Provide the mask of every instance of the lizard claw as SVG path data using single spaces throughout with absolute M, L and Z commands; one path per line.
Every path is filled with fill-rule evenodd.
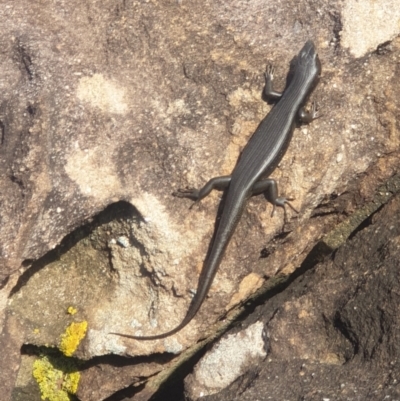
M 268 80 L 272 81 L 273 79 L 274 74 L 275 70 L 273 66 L 272 65 L 268 65 L 266 69 L 265 76 L 266 80 Z
M 276 199 L 274 204 L 273 205 L 273 209 L 271 213 L 271 217 L 273 217 L 276 210 L 276 207 L 282 207 L 284 211 L 284 220 L 286 224 L 288 221 L 287 214 L 286 205 L 290 207 L 294 212 L 298 214 L 300 212 L 289 202 L 295 200 L 292 198 L 288 198 L 280 197 Z
M 188 197 L 190 198 L 196 195 L 197 190 L 193 188 L 187 187 L 183 189 L 178 189 L 177 191 L 172 193 L 173 196 L 183 198 Z
M 178 189 L 178 191 L 174 192 L 172 195 L 176 197 L 183 198 L 188 198 L 194 201 L 194 203 L 188 208 L 191 209 L 192 209 L 194 205 L 198 203 L 198 193 L 199 191 L 193 188 L 190 188 L 188 187 L 184 189 Z
M 312 103 L 311 110 L 310 112 L 313 120 L 317 119 L 323 116 L 324 115 L 319 113 L 319 112 L 321 109 L 321 108 L 316 101 L 313 101 Z

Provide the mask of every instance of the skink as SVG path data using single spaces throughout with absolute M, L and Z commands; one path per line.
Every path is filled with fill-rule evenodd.
M 286 198 L 278 196 L 278 189 L 276 181 L 267 178 L 274 170 L 282 158 L 290 142 L 296 120 L 308 123 L 319 116 L 314 102 L 311 112 L 304 112 L 303 107 L 309 95 L 317 84 L 321 70 L 320 62 L 313 42 L 308 40 L 292 63 L 287 86 L 283 93 L 275 92 L 272 87 L 273 71 L 270 67 L 266 74 L 266 82 L 264 92 L 267 97 L 278 102 L 260 124 L 244 149 L 238 162 L 231 175 L 213 178 L 201 190 L 182 190 L 174 195 L 182 197 L 187 197 L 198 202 L 205 197 L 214 189 L 227 191 L 224 202 L 221 217 L 214 238 L 213 244 L 206 260 L 200 276 L 197 291 L 182 322 L 173 329 L 162 334 L 147 336 L 139 336 L 117 333 L 111 333 L 138 340 L 155 340 L 164 338 L 178 332 L 190 322 L 196 314 L 203 302 L 210 288 L 226 249 L 242 214 L 246 202 L 251 196 L 266 193 L 267 198 L 273 205 L 273 212 L 277 206 L 284 208 L 286 218 L 285 206 L 290 204 Z

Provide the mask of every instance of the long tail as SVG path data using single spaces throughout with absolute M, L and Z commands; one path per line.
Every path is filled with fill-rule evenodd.
M 181 330 L 191 321 L 198 311 L 205 299 L 210 288 L 226 249 L 238 223 L 245 203 L 245 196 L 241 199 L 230 197 L 228 192 L 221 217 L 213 243 L 212 248 L 201 272 L 196 293 L 190 305 L 186 315 L 180 324 L 173 329 L 167 332 L 161 334 L 148 336 L 139 336 L 117 333 L 109 333 L 129 338 L 139 340 L 155 340 L 164 338 L 174 334 Z

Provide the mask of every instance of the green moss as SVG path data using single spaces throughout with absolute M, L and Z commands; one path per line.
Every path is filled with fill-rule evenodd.
M 61 341 L 59 349 L 62 351 L 65 356 L 72 356 L 74 352 L 75 352 L 81 341 L 86 335 L 87 327 L 87 320 L 82 322 L 72 322 L 67 328 L 65 332 L 61 337 Z
M 73 359 L 60 356 L 56 357 L 48 355 L 42 356 L 33 363 L 33 375 L 39 385 L 42 400 L 55 401 L 71 401 L 71 395 L 76 393 L 77 391 L 80 378 L 80 374 Z

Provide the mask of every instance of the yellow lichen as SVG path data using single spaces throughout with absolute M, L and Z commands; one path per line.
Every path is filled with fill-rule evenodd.
M 68 314 L 73 315 L 75 315 L 77 313 L 77 309 L 72 306 L 69 306 L 67 310 Z
M 85 336 L 87 329 L 87 320 L 82 322 L 72 322 L 67 328 L 65 332 L 61 337 L 61 342 L 59 348 L 64 355 L 69 357 L 73 355 L 79 345 L 81 341 Z
M 77 391 L 80 378 L 80 374 L 77 369 L 73 361 L 63 357 L 42 356 L 33 363 L 33 375 L 39 386 L 41 393 L 41 399 L 51 401 L 70 401 L 69 394 L 75 394 Z
M 63 384 L 63 389 L 70 394 L 75 394 L 77 391 L 80 378 L 80 374 L 79 372 L 75 372 L 69 374 Z

